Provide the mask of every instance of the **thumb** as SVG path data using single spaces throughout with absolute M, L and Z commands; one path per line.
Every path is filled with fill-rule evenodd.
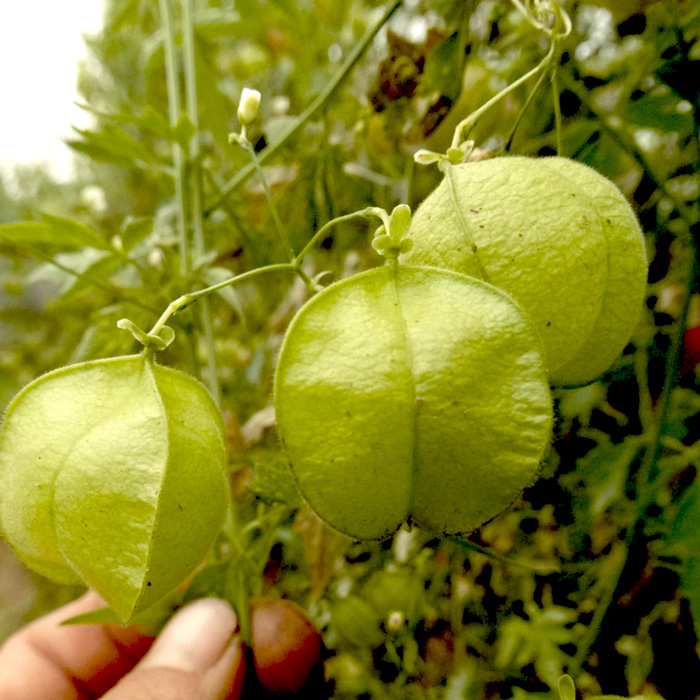
M 236 614 L 224 600 L 209 598 L 191 603 L 178 612 L 164 628 L 149 651 L 133 670 L 128 674 L 109 692 L 103 696 L 103 700 L 191 700 L 239 700 L 244 677 L 244 656 L 240 639 L 234 635 L 237 625 Z

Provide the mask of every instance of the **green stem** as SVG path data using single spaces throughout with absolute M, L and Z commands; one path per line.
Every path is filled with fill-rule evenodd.
M 518 114 L 505 145 L 504 151 L 508 152 L 510 149 L 519 125 L 526 112 L 546 77 L 546 72 L 543 72 L 539 77 L 536 83 L 530 92 Z
M 203 206 L 200 155 L 200 138 L 196 73 L 196 64 L 192 0 L 182 0 L 183 27 L 184 68 L 187 114 L 195 129 L 190 145 L 189 160 L 189 169 L 192 197 L 192 217 L 194 250 L 198 257 L 204 256 L 205 250 L 202 210 Z M 208 298 L 202 300 L 200 311 L 200 320 L 204 335 L 208 369 L 207 385 L 216 403 L 220 404 L 220 392 L 211 307 Z
M 535 19 L 528 7 L 524 6 L 520 0 L 510 0 L 513 4 L 535 28 L 545 33 L 550 38 L 550 46 L 547 54 L 537 66 L 506 87 L 458 124 L 455 130 L 451 147 L 456 149 L 467 140 L 470 130 L 483 114 L 518 87 L 534 76 L 541 72 L 546 73 L 547 68 L 553 63 L 557 55 L 557 50 L 561 40 L 567 37 L 570 33 L 572 28 L 571 21 L 564 9 L 556 1 L 552 6 L 552 11 L 555 16 L 554 25 L 550 28 Z
M 170 4 L 170 0 L 159 0 L 159 4 L 165 33 L 164 48 L 169 120 L 173 129 L 177 124 L 181 111 L 178 80 L 179 70 L 175 47 L 175 39 Z M 170 146 L 175 173 L 175 178 L 176 199 L 180 205 L 177 212 L 179 250 L 180 248 L 180 267 L 181 277 L 186 278 L 189 274 L 189 251 L 187 231 L 187 214 L 185 206 L 185 166 L 183 154 L 178 144 L 174 143 Z
M 283 263 L 265 266 L 233 277 L 201 290 L 183 295 L 169 304 L 167 308 L 150 331 L 149 335 L 157 334 L 172 316 L 181 311 L 196 301 L 214 292 L 229 286 L 248 281 L 253 278 L 269 272 L 282 271 L 286 272 L 297 273 L 297 266 L 293 263 Z
M 557 77 L 556 64 L 555 62 L 551 75 L 551 86 L 555 123 L 556 145 L 556 151 L 558 156 L 562 156 L 564 150 L 563 147 L 563 137 L 562 118 L 559 89 Z
M 362 217 L 375 216 L 380 216 L 388 231 L 388 218 L 383 210 L 373 207 L 369 207 L 360 211 L 334 218 L 318 230 L 296 257 L 296 264 L 300 265 L 304 258 L 318 241 L 321 239 L 328 229 L 339 223 Z
M 540 575 L 545 575 L 560 572 L 560 566 L 550 564 L 533 562 L 527 562 L 505 556 L 487 547 L 480 546 L 468 540 L 452 537 L 447 539 L 461 548 L 482 554 L 489 558 L 502 563 L 509 567 L 515 567 L 522 568 Z
M 468 137 L 469 131 L 483 114 L 518 87 L 548 67 L 555 54 L 555 42 L 552 42 L 547 54 L 538 65 L 509 85 L 458 124 L 455 130 L 451 146 L 453 148 L 458 148 Z
M 171 302 L 148 334 L 156 336 L 171 317 L 196 301 L 201 299 L 212 293 L 224 288 L 248 281 L 260 275 L 272 272 L 287 272 L 295 274 L 309 284 L 310 288 L 314 291 L 311 281 L 301 268 L 304 258 L 315 244 L 332 225 L 360 217 L 377 216 L 382 219 L 388 229 L 389 219 L 385 211 L 375 207 L 369 207 L 361 211 L 338 217 L 328 222 L 312 237 L 299 254 L 291 262 L 268 265 L 232 277 L 214 285 L 198 291 L 186 294 Z
M 273 200 L 271 190 L 266 176 L 263 170 L 259 159 L 251 143 L 246 136 L 242 134 L 240 141 L 241 145 L 245 148 L 257 173 L 260 178 L 268 205 L 279 236 L 289 259 L 294 261 L 295 255 L 284 226 L 281 220 L 277 209 Z
M 331 98 L 365 52 L 380 29 L 403 3 L 403 0 L 394 0 L 379 19 L 368 31 L 356 46 L 351 54 L 335 75 L 329 84 L 296 120 L 281 135 L 277 141 L 266 148 L 258 158 L 261 164 L 272 157 L 288 140 L 300 131 L 303 127 L 327 101 Z M 208 216 L 217 209 L 229 195 L 255 172 L 255 167 L 252 163 L 239 171 L 227 184 L 222 192 L 206 209 L 204 213 Z

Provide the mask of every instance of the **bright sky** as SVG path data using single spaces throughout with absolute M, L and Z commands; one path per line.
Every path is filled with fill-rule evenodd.
M 86 127 L 89 123 L 89 116 L 73 104 L 78 98 L 76 91 L 77 63 L 86 53 L 81 33 L 93 34 L 101 28 L 102 0 L 0 0 L 0 169 L 5 173 L 17 163 L 44 162 L 58 178 L 65 179 L 70 175 L 71 152 L 60 139 L 71 136 L 71 124 Z

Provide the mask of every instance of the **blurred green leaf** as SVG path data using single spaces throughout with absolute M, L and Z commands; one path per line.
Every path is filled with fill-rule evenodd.
M 683 109 L 677 96 L 669 90 L 657 89 L 651 93 L 646 94 L 639 99 L 630 102 L 627 112 L 627 118 L 630 124 L 639 127 L 656 129 L 663 133 L 668 132 L 679 132 L 685 134 L 691 133 L 693 128 L 694 120 L 692 109 Z
M 140 243 L 152 232 L 154 224 L 152 217 L 137 218 L 127 217 L 120 232 L 120 236 L 123 251 L 127 253 L 134 249 Z
M 125 132 L 112 126 L 107 125 L 99 132 L 86 130 L 74 129 L 83 139 L 82 141 L 68 140 L 68 145 L 75 150 L 86 155 L 99 162 L 104 162 L 127 167 L 136 167 L 151 164 L 156 161 L 155 155 L 136 139 Z
M 620 502 L 624 497 L 624 490 L 631 464 L 640 449 L 640 440 L 638 436 L 630 436 L 621 443 L 617 445 L 602 444 L 590 452 L 581 462 L 579 468 L 587 486 L 587 495 L 591 517 L 596 517 L 603 513 L 612 505 Z
M 696 480 L 688 489 L 673 523 L 672 530 L 673 540 L 669 544 L 672 549 L 670 553 L 680 558 L 681 562 L 680 570 L 681 584 L 689 600 L 696 633 L 700 634 L 700 486 Z
M 281 453 L 273 452 L 266 460 L 256 461 L 254 466 L 255 476 L 255 490 L 264 500 L 281 502 L 293 507 L 298 507 L 303 501 L 288 463 Z
M 234 286 L 226 286 L 216 291 L 235 311 L 241 320 L 245 322 L 244 308 L 238 293 Z M 212 267 L 205 267 L 202 271 L 202 276 L 207 285 L 212 286 L 232 278 L 234 275 L 226 268 L 214 266 Z
M 200 115 L 202 126 L 210 131 L 218 145 L 225 154 L 230 154 L 233 150 L 229 140 L 229 134 L 233 129 L 238 127 L 236 120 L 236 108 L 233 103 L 219 88 L 216 71 L 206 53 L 206 46 L 202 40 L 196 42 L 196 73 L 200 103 Z
M 64 248 L 88 247 L 100 250 L 111 250 L 110 245 L 105 241 L 91 228 L 81 223 L 44 214 L 42 222 L 25 222 L 0 225 L 0 243 L 7 243 L 17 245 L 39 246 L 43 249 L 56 247 Z
M 459 35 L 455 33 L 441 41 L 428 55 L 425 61 L 424 76 L 428 89 L 437 91 L 441 95 L 447 97 L 454 102 L 459 95 L 462 86 L 460 77 L 463 71 L 464 55 L 464 48 L 460 40 Z

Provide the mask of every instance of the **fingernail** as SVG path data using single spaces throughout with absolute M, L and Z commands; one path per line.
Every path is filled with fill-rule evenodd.
M 229 643 L 236 628 L 237 622 L 236 615 L 228 603 L 220 599 L 209 598 L 196 601 L 181 609 L 166 625 L 141 663 L 141 667 L 168 667 L 190 672 L 201 673 L 214 665 L 218 660 Z

